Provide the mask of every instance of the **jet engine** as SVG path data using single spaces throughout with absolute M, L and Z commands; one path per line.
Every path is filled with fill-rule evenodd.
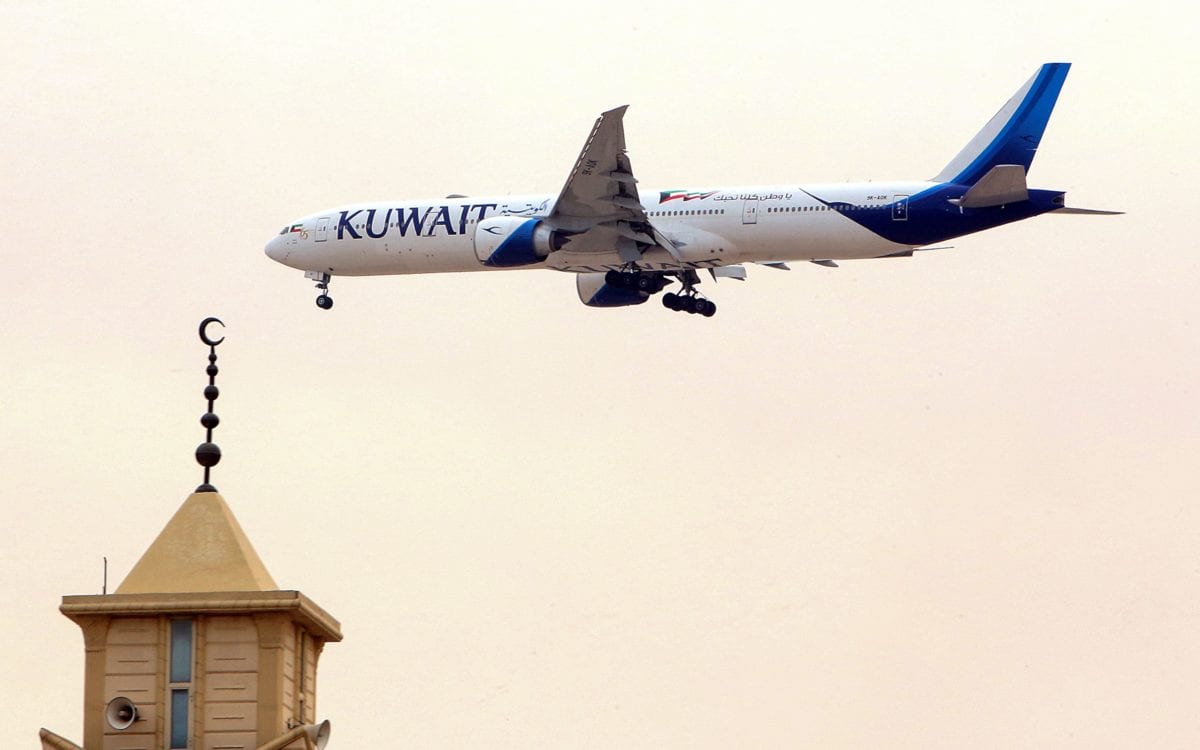
M 539 219 L 516 216 L 496 216 L 479 221 L 474 234 L 474 247 L 477 258 L 484 265 L 503 268 L 523 266 L 542 262 L 550 253 L 562 248 L 565 243 L 565 236 Z
M 612 285 L 606 282 L 606 272 L 597 273 L 580 273 L 576 275 L 577 291 L 582 303 L 591 307 L 617 307 L 637 305 L 645 302 L 651 295 L 647 292 L 638 289 Z

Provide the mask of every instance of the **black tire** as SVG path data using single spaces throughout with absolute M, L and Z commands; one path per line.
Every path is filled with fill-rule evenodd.
M 684 296 L 680 298 L 680 310 L 689 314 L 694 314 L 696 311 L 696 306 L 698 302 L 697 298 L 690 296 Z
M 614 287 L 623 287 L 623 280 L 622 275 L 620 272 L 613 270 L 609 270 L 605 275 L 605 283 Z
M 677 311 L 679 309 L 678 304 L 680 297 L 674 293 L 668 293 L 663 296 L 662 301 L 663 306 L 671 310 Z
M 654 284 L 654 278 L 647 274 L 638 274 L 634 277 L 636 286 L 639 291 L 650 292 Z
M 318 307 L 325 310 L 329 310 L 333 306 L 333 302 L 332 298 L 323 294 L 317 297 L 316 302 Z
M 712 301 L 706 300 L 704 301 L 703 309 L 699 311 L 703 316 L 711 318 L 716 313 L 717 307 Z

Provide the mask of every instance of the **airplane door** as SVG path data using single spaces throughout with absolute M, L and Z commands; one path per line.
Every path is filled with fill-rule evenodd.
M 743 224 L 756 224 L 759 202 L 758 198 L 747 199 L 744 204 L 742 221 L 743 219 Z
M 892 219 L 895 221 L 906 221 L 908 217 L 908 202 L 909 196 L 905 195 L 895 195 L 892 210 Z
M 322 217 L 318 219 L 315 235 L 315 242 L 327 241 L 330 219 L 329 217 Z

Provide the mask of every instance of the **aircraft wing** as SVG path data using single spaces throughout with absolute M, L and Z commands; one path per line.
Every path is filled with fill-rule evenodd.
M 636 261 L 647 247 L 660 246 L 677 256 L 677 251 L 671 242 L 652 227 L 639 199 L 636 179 L 626 152 L 623 119 L 627 106 L 622 106 L 603 113 L 598 117 L 564 186 L 546 219 L 570 235 L 569 248 L 572 252 L 611 252 L 616 249 L 624 261 Z

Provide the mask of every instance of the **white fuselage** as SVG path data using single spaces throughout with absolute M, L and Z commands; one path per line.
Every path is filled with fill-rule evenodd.
M 647 190 L 640 188 L 627 150 L 623 120 L 628 106 L 615 107 L 599 114 L 558 194 L 485 198 L 452 197 L 423 201 L 352 205 L 310 215 L 285 228 L 265 246 L 269 258 L 305 272 L 319 290 L 316 306 L 330 310 L 329 283 L 333 277 L 535 268 L 572 272 L 580 301 L 593 308 L 639 305 L 661 291 L 664 308 L 711 317 L 717 308 L 696 290 L 705 268 L 713 278 L 747 278 L 746 262 L 782 267 L 788 261 L 814 261 L 827 266 L 838 260 L 906 256 L 955 238 L 1051 212 L 1108 213 L 1066 207 L 1063 191 L 1030 188 L 1026 177 L 1070 65 L 1053 62 L 1042 65 L 932 180 L 830 184 L 734 187 L 700 190 Z M 679 291 L 663 292 L 667 283 L 680 283 Z
M 640 202 L 651 223 L 677 246 L 676 258 L 659 247 L 644 253 L 635 265 L 641 270 L 663 271 L 716 267 L 741 263 L 875 258 L 909 250 L 912 246 L 890 241 L 850 218 L 845 212 L 879 212 L 879 220 L 905 222 L 904 199 L 935 186 L 927 182 L 873 183 L 738 187 L 693 191 L 643 191 Z M 454 198 L 350 205 L 310 215 L 289 226 L 267 245 L 267 254 L 276 261 L 301 270 L 349 276 L 502 270 L 484 264 L 475 251 L 475 228 L 481 220 L 497 216 L 544 217 L 554 203 L 551 195 Z M 579 273 L 629 267 L 615 252 L 599 252 L 585 240 L 573 248 L 572 243 L 532 266 Z

